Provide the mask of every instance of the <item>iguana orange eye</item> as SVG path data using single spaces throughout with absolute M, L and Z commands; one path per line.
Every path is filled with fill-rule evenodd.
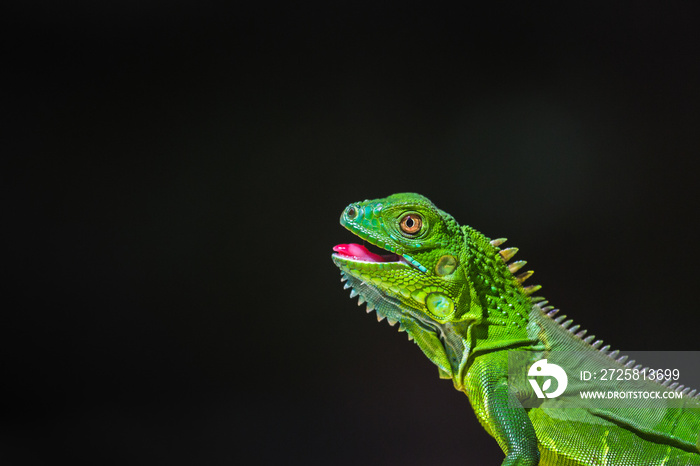
M 417 214 L 406 214 L 400 221 L 400 226 L 402 231 L 407 234 L 413 235 L 420 231 L 423 222 L 421 216 Z

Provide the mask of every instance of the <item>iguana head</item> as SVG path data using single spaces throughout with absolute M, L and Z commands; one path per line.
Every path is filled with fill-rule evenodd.
M 465 291 L 466 284 L 462 268 L 458 267 L 463 241 L 462 231 L 452 217 L 436 208 L 429 200 L 419 194 L 403 193 L 376 200 L 368 200 L 349 205 L 342 213 L 340 223 L 368 243 L 382 249 L 381 254 L 371 252 L 364 246 L 356 244 L 343 244 L 335 246 L 333 259 L 347 282 L 346 287 L 353 288 L 352 295 L 360 294 L 360 304 L 366 300 L 368 311 L 376 310 L 379 321 L 386 317 L 392 326 L 397 322 L 421 347 L 428 357 L 447 375 L 451 374 L 451 365 L 440 337 L 443 330 L 442 324 L 461 321 L 468 311 L 460 297 Z
M 464 364 L 472 338 L 468 335 L 472 325 L 485 321 L 491 307 L 494 312 L 515 307 L 505 299 L 527 299 L 522 289 L 505 264 L 502 252 L 487 238 L 469 227 L 460 227 L 452 217 L 435 206 L 425 197 L 412 193 L 401 193 L 382 199 L 368 200 L 351 204 L 342 213 L 340 223 L 353 233 L 381 251 L 372 252 L 366 246 L 357 244 L 341 244 L 334 247 L 333 261 L 339 268 L 346 288 L 352 288 L 351 296 L 359 296 L 359 304 L 366 302 L 368 311 L 376 310 L 378 320 L 387 319 L 392 326 L 398 322 L 400 331 L 406 331 L 437 366 L 442 377 L 452 378 Z M 500 314 L 489 321 L 498 323 L 500 318 L 508 331 L 510 322 Z

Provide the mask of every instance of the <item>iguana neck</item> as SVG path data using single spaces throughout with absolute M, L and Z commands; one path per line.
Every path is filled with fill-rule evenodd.
M 509 269 L 507 263 L 516 250 L 501 250 L 498 246 L 499 240 L 492 241 L 476 230 L 467 226 L 463 226 L 464 244 L 461 260 L 468 285 L 461 306 L 470 308 L 467 314 L 470 318 L 462 322 L 450 324 L 454 334 L 460 335 L 458 344 L 446 339 L 446 347 L 452 347 L 450 354 L 456 353 L 461 355 L 459 364 L 453 368 L 453 382 L 456 389 L 468 392 L 469 388 L 466 378 L 470 367 L 476 356 L 491 352 L 537 344 L 537 333 L 530 324 L 529 317 L 533 304 L 528 294 L 540 287 L 525 288 Z
M 477 322 L 476 339 L 485 343 L 488 335 L 488 345 L 508 344 L 507 341 L 528 339 L 529 314 L 533 304 L 529 294 L 534 288 L 525 289 L 513 274 L 509 271 L 507 261 L 514 252 L 500 249 L 481 233 L 471 227 L 462 226 L 467 244 L 465 249 L 468 280 L 471 280 L 472 310 L 477 305 L 483 318 L 482 322 Z

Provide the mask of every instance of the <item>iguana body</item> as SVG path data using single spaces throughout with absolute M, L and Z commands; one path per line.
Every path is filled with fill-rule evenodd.
M 441 377 L 451 379 L 457 389 L 466 393 L 481 425 L 496 439 L 506 456 L 502 465 L 580 465 L 651 466 L 700 465 L 700 405 L 694 391 L 684 390 L 686 397 L 681 406 L 665 404 L 653 411 L 632 403 L 618 408 L 586 406 L 562 409 L 555 399 L 544 399 L 538 406 L 525 409 L 522 391 L 508 380 L 508 355 L 514 352 L 540 358 L 561 350 L 584 355 L 585 362 L 596 367 L 631 367 L 610 357 L 617 355 L 581 331 L 555 316 L 557 311 L 531 295 L 539 286 L 524 287 L 522 283 L 532 272 L 515 275 L 524 261 L 507 263 L 518 249 L 499 249 L 504 240 L 491 240 L 469 226 L 461 226 L 448 214 L 438 209 L 426 198 L 416 194 L 407 193 L 351 204 L 341 215 L 341 224 L 367 242 L 385 250 L 385 255 L 376 254 L 357 244 L 337 245 L 333 257 L 347 288 L 381 318 L 399 324 L 438 368 Z M 652 390 L 682 390 L 653 382 L 645 382 L 644 388 Z

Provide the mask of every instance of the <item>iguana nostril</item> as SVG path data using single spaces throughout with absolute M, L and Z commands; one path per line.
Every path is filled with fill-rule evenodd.
M 357 209 L 353 206 L 349 206 L 346 211 L 346 215 L 349 220 L 354 220 L 357 216 Z

